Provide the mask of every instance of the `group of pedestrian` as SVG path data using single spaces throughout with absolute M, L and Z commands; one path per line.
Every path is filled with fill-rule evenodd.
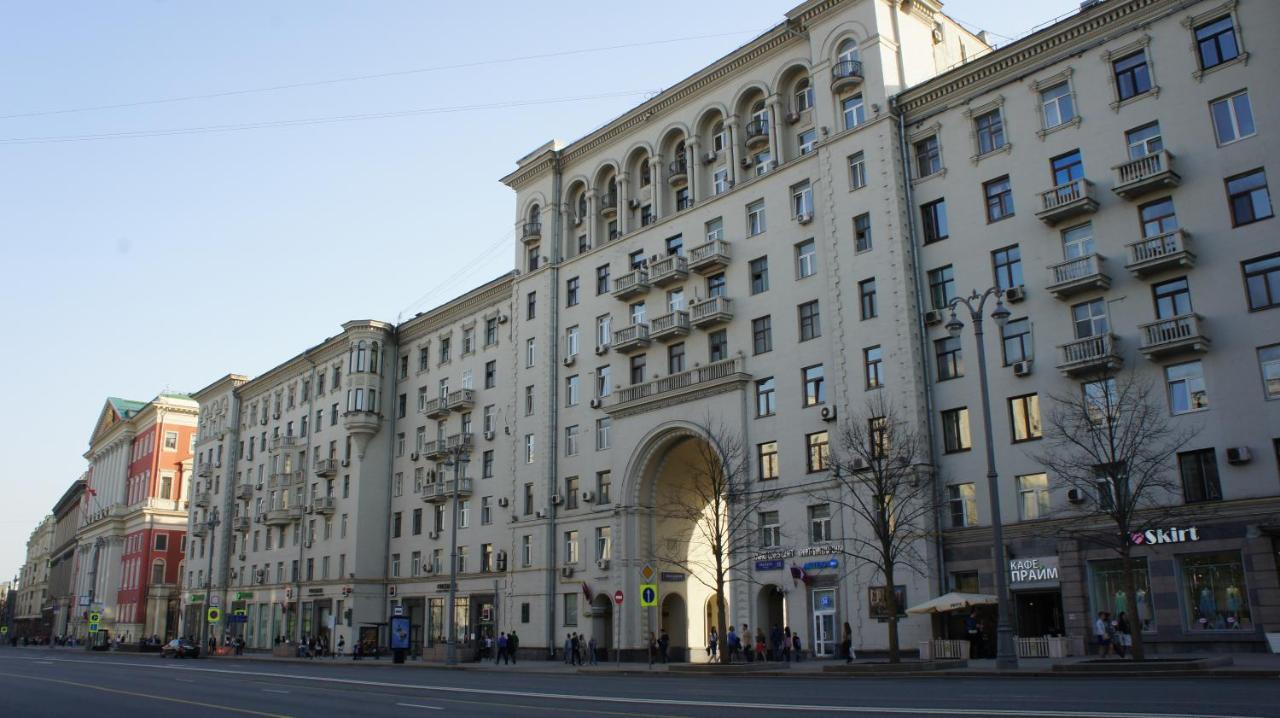
M 501 632 L 496 640 L 496 646 L 495 665 L 499 663 L 507 663 L 514 664 L 517 660 L 517 651 L 519 644 L 519 639 L 517 634 L 514 630 L 509 633 Z
M 656 635 L 651 631 L 648 643 L 648 647 L 649 667 L 659 661 L 664 664 L 669 663 L 669 656 L 670 638 L 665 628 L 661 630 L 660 635 Z
M 1132 646 L 1132 640 L 1131 631 L 1126 612 L 1121 611 L 1113 620 L 1109 612 L 1100 611 L 1094 625 L 1094 634 L 1100 658 L 1105 658 L 1109 655 L 1113 654 L 1120 658 L 1125 658 L 1128 648 Z
M 802 640 L 798 632 L 793 632 L 789 626 L 780 627 L 775 624 L 767 637 L 763 628 L 757 628 L 754 637 L 747 624 L 743 624 L 739 634 L 731 624 L 728 628 L 725 639 L 728 663 L 735 663 L 740 656 L 745 663 L 770 661 L 777 662 L 799 662 L 803 655 Z M 709 658 L 713 661 L 717 658 L 715 647 L 718 643 L 718 635 L 713 628 L 710 638 Z
M 598 643 L 594 635 L 588 639 L 582 634 L 574 632 L 566 635 L 563 652 L 563 662 L 572 665 L 584 665 L 584 656 L 589 665 L 598 665 Z

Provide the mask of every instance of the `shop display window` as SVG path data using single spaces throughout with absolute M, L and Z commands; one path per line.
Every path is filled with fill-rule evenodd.
M 1223 552 L 1179 556 L 1182 582 L 1184 620 L 1188 628 L 1195 630 L 1253 630 L 1241 555 L 1237 552 Z
M 1150 589 L 1150 582 L 1146 558 L 1131 559 L 1137 568 L 1136 583 L 1136 600 L 1130 601 L 1125 587 L 1125 579 L 1121 561 L 1117 559 L 1090 562 L 1091 590 L 1091 605 L 1090 624 L 1099 612 L 1105 611 L 1111 614 L 1113 619 L 1122 611 L 1126 612 L 1131 626 L 1141 625 L 1143 632 L 1156 631 L 1156 617 Z

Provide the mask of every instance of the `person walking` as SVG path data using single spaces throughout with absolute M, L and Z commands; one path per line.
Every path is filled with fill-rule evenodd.
M 563 662 L 567 664 L 571 661 L 572 641 L 572 635 L 567 633 L 563 648 L 564 653 L 563 656 Z
M 792 637 L 793 645 L 793 652 L 795 660 L 797 663 L 801 662 L 803 653 L 801 637 L 797 631 Z
M 517 652 L 519 641 L 516 631 L 514 629 L 508 637 L 508 653 L 512 664 L 517 663 Z
M 767 662 L 766 636 L 763 627 L 757 628 L 755 646 L 756 656 L 756 660 L 760 662 Z
M 1108 614 L 1104 611 L 1100 611 L 1094 625 L 1094 635 L 1100 658 L 1106 658 L 1111 650 L 1111 629 Z
M 727 662 L 733 664 L 740 648 L 739 638 L 735 631 L 734 625 L 730 624 L 727 629 L 726 640 Z
M 670 638 L 664 627 L 659 638 L 659 646 L 660 656 L 663 664 L 667 664 L 669 661 L 669 650 Z
M 658 648 L 658 642 L 657 638 L 653 632 L 650 632 L 648 643 L 648 649 L 649 667 L 651 668 L 657 658 Z
M 772 628 L 769 635 L 769 647 L 768 660 L 776 662 L 781 660 L 783 634 L 781 628 L 775 624 Z
M 740 639 L 742 646 L 744 658 L 747 663 L 752 663 L 754 660 L 754 642 L 753 635 L 749 629 L 748 624 L 743 624 Z
M 843 634 L 841 644 L 841 652 L 844 656 L 846 660 L 846 664 L 851 664 L 854 658 L 853 641 L 851 625 L 846 621 L 843 625 Z
M 717 629 L 713 627 L 710 633 L 708 645 L 708 662 L 716 662 L 717 658 L 719 637 L 718 636 Z
M 345 636 L 339 636 L 338 641 L 338 656 L 342 658 L 345 654 Z
M 571 656 L 570 665 L 582 665 L 582 661 L 580 651 L 582 646 L 581 642 L 581 638 L 578 633 L 574 632 L 571 639 Z
M 590 664 L 594 666 L 598 664 L 598 645 L 595 636 L 593 635 L 588 642 L 588 657 Z
M 1127 619 L 1126 612 L 1122 611 L 1118 614 L 1114 624 L 1115 630 L 1115 646 L 1118 656 L 1122 659 L 1126 657 L 1127 650 L 1131 645 L 1130 625 Z
M 497 652 L 495 658 L 495 665 L 499 664 L 507 658 L 508 640 L 505 632 L 500 632 L 497 639 Z
M 792 637 L 790 626 L 788 626 L 783 629 L 782 652 L 783 660 L 789 664 L 791 661 Z

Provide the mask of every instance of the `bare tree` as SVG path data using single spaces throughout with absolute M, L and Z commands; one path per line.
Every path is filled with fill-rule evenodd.
M 1100 371 L 1088 376 L 1076 394 L 1050 395 L 1051 406 L 1045 418 L 1043 449 L 1033 457 L 1049 471 L 1058 485 L 1068 490 L 1070 513 L 1095 519 L 1072 530 L 1072 534 L 1086 543 L 1114 550 L 1120 561 L 1125 594 L 1131 600 L 1138 595 L 1138 566 L 1132 555 L 1139 527 L 1175 520 L 1180 513 L 1181 484 L 1174 469 L 1174 457 L 1199 431 L 1188 423 L 1174 426 L 1164 405 L 1162 387 L 1131 369 L 1122 372 Z M 1132 657 L 1140 662 L 1144 658 L 1143 635 L 1137 611 L 1133 611 Z
M 727 639 L 726 590 L 731 574 L 752 560 L 759 547 L 761 538 L 757 520 L 758 513 L 778 496 L 777 490 L 763 489 L 754 481 L 750 455 L 740 434 L 707 416 L 697 427 L 704 437 L 688 439 L 689 449 L 679 467 L 683 480 L 658 497 L 658 513 L 660 517 L 680 522 L 690 527 L 689 533 L 662 537 L 657 543 L 659 559 L 678 567 L 713 592 L 717 613 L 718 654 L 722 662 L 728 662 Z
M 814 489 L 811 495 L 837 504 L 852 514 L 856 529 L 842 541 L 841 552 L 883 579 L 885 593 L 890 663 L 900 662 L 898 616 L 904 607 L 899 606 L 894 588 L 898 576 L 905 570 L 924 577 L 928 569 L 928 560 L 921 548 L 924 539 L 931 535 L 938 504 L 930 468 L 927 436 L 900 414 L 881 392 L 877 392 L 852 416 L 841 422 L 830 461 L 836 490 L 828 495 Z

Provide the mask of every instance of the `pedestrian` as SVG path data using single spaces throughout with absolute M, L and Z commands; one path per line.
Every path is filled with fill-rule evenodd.
M 657 658 L 658 650 L 658 642 L 657 638 L 653 632 L 650 632 L 648 643 L 648 649 L 649 667 L 651 668 Z
M 508 637 L 508 651 L 511 663 L 516 664 L 518 655 L 517 653 L 519 641 L 516 631 L 513 630 Z
M 338 639 L 338 656 L 340 657 L 344 656 L 345 652 L 345 636 L 340 635 Z
M 743 624 L 740 637 L 745 662 L 750 663 L 754 661 L 754 645 L 753 636 L 749 629 L 748 624 Z
M 495 665 L 505 661 L 509 662 L 508 651 L 509 642 L 505 632 L 500 632 L 497 641 L 497 654 L 495 658 Z
M 775 624 L 772 628 L 769 635 L 769 660 L 775 661 L 780 661 L 782 657 L 782 650 L 783 634 L 781 628 Z
M 767 662 L 766 636 L 763 627 L 757 628 L 755 646 L 756 656 L 756 660 L 760 662 Z
M 208 640 L 209 650 L 209 655 L 212 656 L 216 654 L 217 642 L 217 638 L 214 636 L 210 636 Z
M 790 627 L 786 626 L 783 631 L 782 650 L 783 660 L 789 664 L 791 661 L 792 636 Z
M 581 638 L 577 632 L 572 633 L 571 646 L 571 656 L 570 665 L 582 665 L 582 661 L 580 652 L 582 647 Z
M 595 637 L 593 634 L 588 643 L 588 656 L 590 665 L 597 665 L 598 661 L 597 651 L 598 653 L 598 645 Z
M 797 663 L 801 662 L 803 654 L 801 637 L 798 632 L 794 633 L 792 638 L 793 644 L 793 654 Z
M 846 660 L 846 664 L 851 664 L 854 658 L 852 631 L 850 624 L 846 621 L 843 625 L 843 634 L 841 644 L 841 652 L 844 656 Z
M 1106 658 L 1111 650 L 1111 643 L 1110 636 L 1111 630 L 1108 619 L 1108 614 L 1104 611 L 1099 612 L 1094 625 L 1094 636 L 1098 649 L 1099 657 Z
M 670 638 L 664 627 L 659 638 L 659 646 L 661 659 L 663 664 L 667 664 L 669 661 L 669 652 Z
M 1115 623 L 1115 641 L 1117 653 L 1120 658 L 1125 658 L 1128 648 L 1132 645 L 1131 642 L 1130 626 L 1127 620 L 1126 612 L 1122 611 L 1118 614 Z
M 572 636 L 567 633 L 563 649 L 564 653 L 563 658 L 564 663 L 568 664 L 571 660 L 572 642 Z
M 708 647 L 708 662 L 715 662 L 717 658 L 719 637 L 718 636 L 717 629 L 713 627 L 710 632 Z
M 726 638 L 727 662 L 731 664 L 735 662 L 735 659 L 740 648 L 739 639 L 732 624 L 728 626 Z

